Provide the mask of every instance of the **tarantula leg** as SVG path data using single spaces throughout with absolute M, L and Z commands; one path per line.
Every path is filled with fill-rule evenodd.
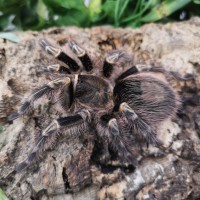
M 131 60 L 130 56 L 126 53 L 123 51 L 113 51 L 109 53 L 108 54 L 104 62 L 103 67 L 103 75 L 108 78 L 109 77 L 110 77 L 113 71 L 114 65 L 116 65 L 123 66 L 126 62 L 130 62 Z
M 56 139 L 56 134 L 58 134 L 59 124 L 56 120 L 50 124 L 43 132 L 42 130 L 42 134 L 36 143 L 36 144 L 29 156 L 21 163 L 15 167 L 15 171 L 18 172 L 22 171 L 23 170 L 29 166 L 35 160 L 37 156 L 40 152 L 41 150 L 41 153 L 44 147 L 45 143 L 49 137 L 54 135 L 55 139 L 54 140 Z M 52 144 L 52 141 L 51 142 Z
M 190 73 L 189 73 L 184 76 L 183 76 L 179 73 L 175 71 L 171 71 L 171 70 L 169 71 L 167 70 L 162 67 L 147 65 L 137 65 L 137 68 L 139 72 L 143 71 L 147 71 L 151 72 L 160 73 L 164 74 L 166 76 L 171 77 L 180 81 L 185 81 L 192 80 L 194 79 L 194 75 Z
M 147 141 L 147 146 L 148 144 L 157 145 L 161 145 L 161 142 L 157 139 L 156 134 L 152 128 L 136 114 L 133 109 L 129 107 L 127 103 L 123 102 L 125 103 L 121 103 L 119 109 L 120 112 L 124 113 L 124 114 L 129 121 L 131 125 L 131 129 L 132 128 L 134 133 L 138 134 L 142 134 L 143 136 Z
M 38 89 L 37 89 L 24 101 L 22 105 L 17 112 L 13 113 L 12 114 L 8 116 L 8 121 L 12 121 L 16 119 L 22 115 L 28 112 L 33 105 L 33 103 L 44 95 L 48 93 L 56 88 L 60 87 L 60 85 L 66 84 L 69 88 L 69 86 L 71 82 L 70 78 L 66 77 L 67 78 L 59 78 L 54 80 L 43 86 Z
M 77 64 L 75 60 L 74 60 L 66 54 L 60 49 L 53 46 L 46 40 L 42 39 L 41 41 L 40 39 L 40 45 L 44 48 L 47 53 L 54 56 L 54 57 L 68 65 L 69 67 L 72 71 L 76 71 L 80 68 L 78 64 Z
M 116 82 L 121 80 L 133 74 L 139 73 L 138 72 L 138 70 L 136 66 L 134 66 L 130 68 L 120 75 L 116 80 Z
M 70 69 L 67 68 L 67 67 L 59 65 L 60 64 L 55 64 L 51 65 L 42 67 L 42 70 L 40 71 L 45 72 L 52 72 L 50 73 L 57 72 L 63 74 L 71 74 Z
M 104 132 L 102 136 L 106 136 L 113 147 L 118 153 L 119 156 L 123 159 L 125 159 L 130 162 L 134 165 L 138 164 L 137 163 L 136 159 L 135 159 L 132 151 L 131 150 L 130 146 L 128 145 L 128 141 L 126 141 L 126 138 L 123 138 L 120 133 L 120 130 L 118 124 L 117 119 L 112 116 L 113 115 L 105 114 L 107 115 L 103 115 L 101 118 L 102 121 L 106 122 L 106 127 L 104 127 L 104 131 L 100 131 L 102 132 L 100 133 Z
M 66 134 L 72 134 L 70 135 L 78 134 L 78 135 L 82 133 L 87 127 L 87 123 L 91 120 L 89 111 L 83 110 L 77 114 L 72 116 L 63 117 L 53 121 L 53 122 L 49 124 L 49 126 L 43 130 L 41 135 L 37 141 L 35 146 L 29 156 L 21 163 L 15 167 L 15 172 L 19 172 L 25 169 L 31 165 L 36 159 L 42 153 L 48 149 L 53 148 L 56 144 L 58 137 L 65 133 Z
M 113 71 L 113 64 L 110 63 L 105 60 L 103 66 L 103 75 L 106 77 L 110 77 Z
M 181 81 L 185 81 L 194 80 L 195 77 L 194 74 L 189 73 L 184 76 L 181 76 L 178 72 L 172 71 L 170 71 L 169 74 L 170 75 L 176 79 Z
M 93 68 L 92 62 L 88 55 L 86 51 L 78 45 L 75 41 L 71 40 L 69 42 L 69 46 L 74 53 L 74 54 L 78 55 L 77 56 L 80 60 L 84 67 L 87 72 L 91 71 Z

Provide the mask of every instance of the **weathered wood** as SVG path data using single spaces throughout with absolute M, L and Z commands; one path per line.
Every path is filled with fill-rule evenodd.
M 0 186 L 6 193 L 10 199 L 86 199 L 156 199 L 163 200 L 196 199 L 200 198 L 200 141 L 199 137 L 200 133 L 200 18 L 194 18 L 189 21 L 178 23 L 170 23 L 165 25 L 157 24 L 146 25 L 137 30 L 129 29 L 115 29 L 109 26 L 86 29 L 81 29 L 74 27 L 53 28 L 39 32 L 16 32 L 22 42 L 15 44 L 8 41 L 1 40 L 0 57 L 0 121 L 5 129 L 0 134 Z M 6 123 L 6 116 L 17 108 L 22 97 L 27 96 L 33 90 L 47 81 L 44 74 L 39 73 L 38 69 L 43 65 L 58 63 L 48 55 L 38 46 L 38 39 L 45 38 L 54 44 L 58 43 L 71 56 L 76 59 L 67 47 L 66 42 L 70 37 L 89 50 L 89 54 L 97 65 L 103 64 L 97 59 L 107 51 L 114 49 L 124 49 L 134 57 L 134 64 L 141 64 L 154 65 L 178 72 L 182 75 L 194 74 L 194 80 L 182 81 L 169 78 L 171 85 L 179 92 L 184 104 L 176 118 L 172 121 L 167 121 L 160 129 L 158 136 L 164 143 L 161 149 L 153 147 L 144 148 L 141 154 L 141 160 L 136 168 L 126 167 L 120 162 L 111 165 L 103 166 L 98 165 L 94 162 L 89 162 L 90 158 L 86 156 L 92 153 L 93 143 L 83 143 L 89 136 L 92 142 L 94 135 L 89 133 L 83 138 L 67 137 L 51 151 L 45 153 L 38 163 L 22 172 L 8 175 L 13 170 L 15 165 L 24 160 L 32 148 L 39 128 L 44 128 L 53 119 L 57 117 L 53 109 L 48 109 L 48 99 L 42 99 L 38 104 L 35 111 L 26 116 L 19 118 L 11 124 Z M 66 193 L 66 178 L 65 173 L 69 174 L 67 178 L 76 182 L 77 178 L 73 171 L 73 164 L 76 172 L 81 176 L 91 174 L 90 178 L 85 180 L 86 186 L 77 189 L 74 184 L 74 193 Z M 85 174 L 79 171 L 78 164 L 87 169 Z M 82 163 L 83 158 L 87 160 L 87 164 Z

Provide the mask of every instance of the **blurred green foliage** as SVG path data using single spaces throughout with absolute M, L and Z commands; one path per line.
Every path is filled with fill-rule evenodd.
M 8 199 L 5 194 L 1 189 L 0 187 L 0 200 L 8 200 Z
M 20 30 L 28 30 L 26 29 L 38 30 L 54 26 L 64 26 L 73 25 L 83 27 L 87 27 L 104 24 L 109 24 L 118 27 L 118 26 L 125 27 L 137 27 L 143 24 L 160 20 L 163 21 L 170 21 L 177 18 L 169 17 L 172 13 L 180 11 L 180 9 L 185 9 L 189 5 L 193 7 L 185 14 L 190 15 L 200 15 L 200 0 L 128 0 L 0 0 L 0 30 L 5 31 L 17 29 Z M 196 11 L 191 10 L 195 7 Z M 198 7 L 198 12 L 196 8 L 196 7 Z

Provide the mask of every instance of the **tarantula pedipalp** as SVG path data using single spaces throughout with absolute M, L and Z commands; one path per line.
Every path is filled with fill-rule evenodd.
M 151 72 L 139 72 L 135 66 L 125 69 L 119 76 L 119 72 L 123 70 L 123 64 L 130 61 L 130 57 L 124 52 L 120 51 L 115 51 L 108 54 L 103 64 L 102 71 L 95 69 L 91 60 L 86 51 L 74 41 L 70 40 L 69 45 L 72 50 L 80 60 L 84 69 L 91 74 L 80 73 L 75 73 L 81 69 L 77 62 L 67 55 L 60 49 L 53 46 L 43 38 L 40 43 L 47 53 L 52 55 L 59 60 L 65 63 L 68 67 L 55 64 L 46 67 L 42 70 L 52 73 L 56 72 L 62 74 L 57 78 L 52 80 L 33 92 L 22 104 L 18 111 L 10 115 L 7 120 L 12 121 L 26 113 L 32 107 L 34 102 L 46 94 L 51 95 L 51 101 L 59 105 L 67 115 L 66 117 L 61 117 L 49 124 L 43 131 L 31 153 L 23 162 L 16 166 L 15 170 L 18 172 L 26 168 L 44 151 L 49 148 L 57 139 L 59 135 L 66 134 L 74 134 L 78 135 L 85 132 L 90 127 L 95 127 L 98 138 L 104 138 L 118 153 L 120 157 L 134 164 L 137 162 L 134 149 L 134 138 L 145 139 L 148 144 L 158 145 L 160 142 L 156 136 L 156 127 L 166 119 L 171 117 L 176 113 L 179 103 L 177 95 L 167 82 L 157 77 Z M 114 85 L 109 79 L 114 72 L 115 76 L 115 81 Z

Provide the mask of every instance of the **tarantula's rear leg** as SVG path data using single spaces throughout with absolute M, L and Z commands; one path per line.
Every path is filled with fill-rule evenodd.
M 8 116 L 8 121 L 12 121 L 16 119 L 22 115 L 28 112 L 33 105 L 33 103 L 44 95 L 47 94 L 55 89 L 56 89 L 64 85 L 66 85 L 68 89 L 69 87 L 71 82 L 70 78 L 67 77 L 63 78 L 59 78 L 49 82 L 49 83 L 45 85 L 40 88 L 35 90 L 23 103 L 22 105 L 17 112 L 13 113 L 12 114 Z
M 40 44 L 45 50 L 45 51 L 51 55 L 55 56 L 54 57 L 68 65 L 69 67 L 72 71 L 76 71 L 80 68 L 78 64 L 77 64 L 75 60 L 74 60 L 66 54 L 60 49 L 53 46 L 46 40 L 42 39 L 41 41 L 40 39 Z
M 123 132 L 123 127 L 119 125 L 119 121 L 111 114 L 106 114 L 102 116 L 101 116 L 100 120 L 97 126 L 97 131 L 100 137 L 105 139 L 109 141 L 107 142 L 112 145 L 113 149 L 118 152 L 119 157 L 126 160 L 132 164 L 135 165 L 137 164 L 137 160 L 135 158 L 136 153 L 132 147 L 133 147 L 134 143 L 133 139 L 129 137 L 131 135 L 124 133 Z
M 58 137 L 64 134 L 69 134 L 73 135 L 77 134 L 76 136 L 80 135 L 80 134 L 86 130 L 91 119 L 90 114 L 87 110 L 83 110 L 77 114 L 73 115 L 74 116 L 63 117 L 53 121 L 47 128 L 43 130 L 41 135 L 37 141 L 35 146 L 32 151 L 27 158 L 21 163 L 15 167 L 15 172 L 19 172 L 23 170 L 32 164 L 41 154 L 42 153 L 48 149 L 52 149 L 56 144 Z
M 137 136 L 141 137 L 142 136 L 146 139 L 147 143 L 148 146 L 148 144 L 157 145 L 161 145 L 161 142 L 157 139 L 155 131 L 152 129 L 150 125 L 149 125 L 137 115 L 134 111 L 127 103 L 123 102 L 124 103 L 121 103 L 119 107 L 119 111 L 123 113 L 126 117 L 130 124 L 133 132 L 140 135 Z

